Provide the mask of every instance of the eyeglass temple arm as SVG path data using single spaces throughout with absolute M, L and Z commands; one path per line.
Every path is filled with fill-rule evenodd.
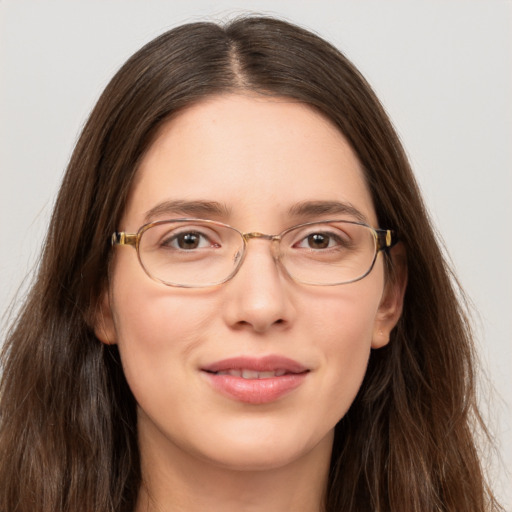
M 129 234 L 125 232 L 113 232 L 111 239 L 111 246 L 118 245 L 130 245 L 136 248 L 137 242 L 137 238 L 138 238 L 136 234 Z
M 377 238 L 377 250 L 379 251 L 386 250 L 391 248 L 398 243 L 399 240 L 394 231 L 390 230 L 376 230 Z

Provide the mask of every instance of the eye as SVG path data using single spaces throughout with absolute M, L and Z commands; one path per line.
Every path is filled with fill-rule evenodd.
M 315 232 L 309 234 L 305 237 L 300 240 L 295 246 L 299 248 L 306 248 L 315 250 L 319 250 L 342 246 L 346 245 L 346 242 L 343 241 L 341 237 L 333 233 L 325 232 Z
M 183 231 L 179 233 L 173 233 L 161 242 L 161 247 L 187 251 L 190 250 L 214 247 L 219 247 L 219 244 L 214 242 L 205 234 L 198 231 Z
M 308 247 L 316 249 L 323 249 L 329 247 L 333 241 L 331 236 L 321 233 L 314 233 L 316 234 L 309 235 L 306 239 Z

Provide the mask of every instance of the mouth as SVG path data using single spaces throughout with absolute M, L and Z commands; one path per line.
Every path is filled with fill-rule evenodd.
M 279 369 L 272 371 L 268 371 L 260 372 L 248 369 L 231 369 L 215 372 L 210 372 L 216 375 L 228 375 L 245 379 L 265 379 L 277 377 L 281 377 L 287 374 L 287 370 L 283 369 Z
M 217 362 L 200 369 L 214 390 L 233 400 L 253 405 L 273 402 L 287 395 L 303 384 L 310 370 L 296 361 L 280 356 L 267 356 L 263 358 L 252 358 L 244 357 L 227 359 Z

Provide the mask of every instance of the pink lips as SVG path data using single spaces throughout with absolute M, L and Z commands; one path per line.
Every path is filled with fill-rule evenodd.
M 280 356 L 268 356 L 261 358 L 238 357 L 222 360 L 202 368 L 203 373 L 216 390 L 230 398 L 250 404 L 262 404 L 274 401 L 284 396 L 299 386 L 305 379 L 309 370 L 294 360 Z

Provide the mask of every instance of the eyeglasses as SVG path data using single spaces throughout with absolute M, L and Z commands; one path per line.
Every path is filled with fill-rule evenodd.
M 136 234 L 115 231 L 111 239 L 112 245 L 131 245 L 136 249 L 141 266 L 149 277 L 168 286 L 198 288 L 220 285 L 233 278 L 242 265 L 249 240 L 257 238 L 270 241 L 272 256 L 293 280 L 304 284 L 329 286 L 345 284 L 360 280 L 370 273 L 375 263 L 378 252 L 391 247 L 397 242 L 391 230 L 375 229 L 363 223 L 344 220 L 338 220 L 304 223 L 287 229 L 277 236 L 257 232 L 243 233 L 228 225 L 210 220 L 194 219 L 160 220 L 142 226 Z

